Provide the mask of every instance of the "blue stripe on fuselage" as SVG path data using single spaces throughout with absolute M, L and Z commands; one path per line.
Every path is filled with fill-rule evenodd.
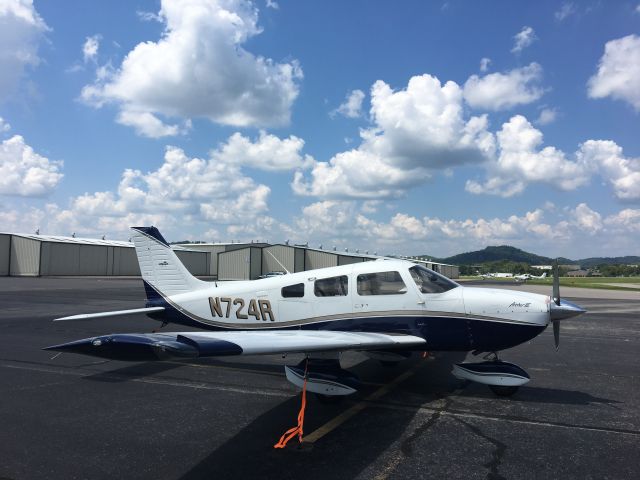
M 332 320 L 300 325 L 285 326 L 274 329 L 285 330 L 295 329 L 310 330 L 323 330 L 405 334 L 418 336 L 427 339 L 426 349 L 433 351 L 498 351 L 518 345 L 535 337 L 547 327 L 531 324 L 519 324 L 464 317 L 389 316 L 385 317 L 375 316 Z M 165 311 L 148 315 L 158 320 L 206 330 L 220 331 L 239 330 L 235 328 L 226 328 L 205 323 L 189 317 L 163 300 Z

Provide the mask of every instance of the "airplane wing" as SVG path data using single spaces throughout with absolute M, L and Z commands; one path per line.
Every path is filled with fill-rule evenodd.
M 117 360 L 152 360 L 174 358 L 191 358 L 217 356 L 267 354 L 303 353 L 352 350 L 374 350 L 413 347 L 417 349 L 426 345 L 426 341 L 420 337 L 402 334 L 357 332 L 285 330 L 262 330 L 257 331 L 187 332 L 128 334 L 114 334 L 94 337 L 44 348 L 50 350 L 78 353 Z

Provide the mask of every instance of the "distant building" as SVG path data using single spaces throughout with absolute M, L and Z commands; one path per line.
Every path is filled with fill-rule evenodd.
M 553 268 L 552 265 L 531 265 L 531 268 L 535 269 L 544 270 L 550 270 Z
M 587 270 L 580 269 L 578 270 L 568 271 L 566 275 L 569 277 L 587 277 L 589 273 Z

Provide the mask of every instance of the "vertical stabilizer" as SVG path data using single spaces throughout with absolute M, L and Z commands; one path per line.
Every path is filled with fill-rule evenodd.
M 156 294 L 152 289 L 148 288 L 147 284 L 164 296 L 170 296 L 203 288 L 209 284 L 194 277 L 182 263 L 156 227 L 151 227 L 131 227 L 134 233 L 132 237 L 134 244 L 142 276 L 149 301 Z

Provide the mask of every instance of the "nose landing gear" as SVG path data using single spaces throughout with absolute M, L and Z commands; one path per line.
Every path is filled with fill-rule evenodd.
M 501 361 L 494 351 L 484 357 L 485 361 L 476 363 L 466 362 L 455 364 L 452 371 L 453 375 L 460 379 L 468 380 L 487 385 L 498 396 L 510 396 L 514 394 L 520 386 L 526 384 L 530 379 L 529 375 L 520 367 L 512 363 Z

